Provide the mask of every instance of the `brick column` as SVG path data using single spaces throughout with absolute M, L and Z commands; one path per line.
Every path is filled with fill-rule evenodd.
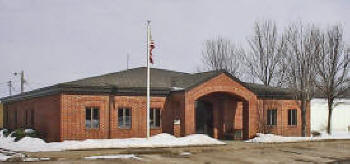
M 185 105 L 184 116 L 185 123 L 183 124 L 185 129 L 185 134 L 184 136 L 188 135 L 193 134 L 196 132 L 195 127 L 195 101 L 191 99 L 187 99 L 186 97 L 185 103 L 186 101 Z
M 214 138 L 218 139 L 220 134 L 219 133 L 220 126 L 219 113 L 219 106 L 217 101 L 215 101 L 211 104 L 213 104 L 213 109 L 212 107 L 213 113 L 213 138 Z
M 181 135 L 181 131 L 180 120 L 174 120 L 173 129 L 173 133 L 175 137 L 180 137 Z

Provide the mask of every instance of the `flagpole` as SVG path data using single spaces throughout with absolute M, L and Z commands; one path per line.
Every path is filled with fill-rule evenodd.
M 150 36 L 150 20 L 148 20 L 147 23 L 147 117 L 146 121 L 147 125 L 147 138 L 151 137 L 150 136 L 150 41 L 151 43 Z

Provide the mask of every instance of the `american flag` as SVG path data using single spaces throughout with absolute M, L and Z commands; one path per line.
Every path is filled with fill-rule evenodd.
M 152 51 L 155 47 L 155 45 L 153 40 L 151 40 L 150 43 L 149 47 L 150 45 L 150 54 L 149 59 L 150 57 L 149 61 L 150 59 L 150 63 L 154 64 L 153 63 Z

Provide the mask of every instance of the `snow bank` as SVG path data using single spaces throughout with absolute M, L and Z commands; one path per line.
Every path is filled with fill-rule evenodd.
M 326 139 L 350 139 L 350 132 L 335 132 L 331 134 L 329 134 L 324 132 L 322 133 L 321 134 L 319 138 Z
M 181 156 L 189 156 L 193 153 L 187 152 L 182 152 L 178 154 Z
M 279 136 L 272 134 L 265 134 L 257 133 L 257 137 L 254 138 L 246 141 L 246 142 L 261 143 L 271 143 L 288 142 L 295 142 L 310 141 L 314 139 L 311 137 L 285 137 Z
M 25 129 L 25 131 L 24 131 L 26 134 L 35 133 L 35 130 L 31 129 Z
M 207 145 L 216 145 L 225 144 L 225 143 L 209 137 L 205 135 L 201 134 L 195 134 L 184 137 L 177 138 L 169 134 L 162 133 L 164 134 L 159 134 L 149 138 L 150 139 L 142 138 L 114 139 L 90 139 L 82 141 L 73 141 L 55 142 L 47 143 L 42 140 L 37 138 L 25 137 L 18 141 L 19 142 L 14 142 L 14 138 L 10 137 L 0 137 L 0 148 L 14 151 L 27 152 L 55 151 L 74 150 L 82 149 L 111 148 L 132 148 L 155 147 L 180 147 L 184 146 Z
M 83 157 L 86 159 L 142 159 L 138 157 L 137 157 L 133 154 L 118 154 L 116 155 L 101 156 L 97 156 Z
M 317 141 L 331 139 L 350 139 L 350 133 L 334 133 L 330 135 L 329 135 L 325 133 L 320 133 L 322 134 L 318 137 L 284 137 L 272 134 L 265 134 L 257 133 L 257 137 L 254 138 L 246 141 L 244 142 L 263 143 L 272 143 L 291 142 L 300 142 L 313 141 Z
M 0 161 L 5 161 L 9 158 L 11 158 L 11 156 L 3 155 L 5 154 L 0 153 Z
M 23 161 L 26 162 L 34 162 L 43 161 L 47 161 L 51 159 L 49 158 L 23 158 Z

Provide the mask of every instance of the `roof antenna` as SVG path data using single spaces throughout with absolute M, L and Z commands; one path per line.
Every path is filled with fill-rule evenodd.
M 127 71 L 129 68 L 129 53 L 127 53 L 127 57 L 126 61 Z

